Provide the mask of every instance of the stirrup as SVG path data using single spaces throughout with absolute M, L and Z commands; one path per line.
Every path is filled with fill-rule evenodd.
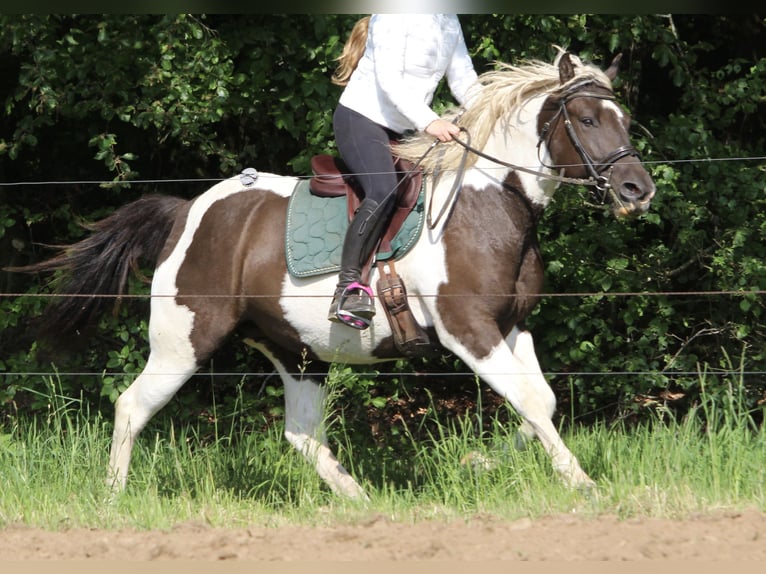
M 372 301 L 374 296 L 371 288 L 358 282 L 353 282 L 344 289 L 338 300 L 336 315 L 339 321 L 353 328 L 360 330 L 366 330 L 370 325 L 375 313 Z M 361 291 L 369 297 L 370 301 L 371 313 L 361 313 L 349 311 L 343 308 L 346 301 L 351 294 L 356 291 Z

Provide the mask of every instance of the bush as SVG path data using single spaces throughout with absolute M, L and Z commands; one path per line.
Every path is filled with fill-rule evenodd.
M 589 206 L 595 202 L 583 189 L 563 187 L 539 227 L 548 278 L 547 293 L 593 293 L 587 296 L 548 296 L 530 319 L 543 368 L 549 372 L 564 414 L 582 421 L 635 415 L 642 396 L 685 396 L 690 405 L 698 394 L 698 370 L 724 383 L 736 356 L 753 413 L 763 408 L 766 395 L 763 313 L 766 212 L 763 192 L 766 61 L 760 40 L 765 20 L 755 15 L 461 15 L 477 71 L 487 70 L 495 60 L 551 59 L 554 43 L 568 47 L 585 59 L 604 65 L 622 51 L 624 68 L 615 87 L 619 98 L 636 120 L 635 142 L 655 177 L 659 189 L 650 214 L 624 224 Z M 19 265 L 48 255 L 37 243 L 71 243 L 82 233 L 76 222 L 95 220 L 151 190 L 193 197 L 209 185 L 188 179 L 217 179 L 250 166 L 279 173 L 306 174 L 312 154 L 334 150 L 330 119 L 340 91 L 328 81 L 355 15 L 33 15 L 0 15 L 0 69 L 7 80 L 0 90 L 5 109 L 0 136 L 0 175 L 5 182 L 44 180 L 67 182 L 59 185 L 0 186 L 0 256 Z M 38 406 L 18 393 L 21 388 L 36 390 L 52 367 L 39 353 L 30 328 L 48 290 L 41 279 L 0 274 L 0 336 L 3 379 L 0 401 L 34 413 Z M 103 319 L 87 350 L 56 362 L 93 376 L 61 377 L 63 392 L 109 403 L 141 367 L 145 354 L 145 315 L 124 313 L 118 320 Z M 218 372 L 271 372 L 270 366 L 243 346 L 222 351 L 213 361 Z M 206 412 L 212 398 L 205 384 L 170 406 L 186 414 Z M 236 376 L 215 378 L 218 396 L 236 402 L 242 381 Z M 450 99 L 443 86 L 436 98 L 437 109 Z M 277 409 L 279 396 L 270 397 L 265 410 Z M 389 388 L 382 382 L 376 396 L 388 396 Z M 362 381 L 356 394 L 374 392 Z

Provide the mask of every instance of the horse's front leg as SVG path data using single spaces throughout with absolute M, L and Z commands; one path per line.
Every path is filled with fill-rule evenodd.
M 543 374 L 535 353 L 533 338 L 529 331 L 514 328 L 506 339 L 507 344 L 513 355 L 522 365 L 528 384 L 534 387 L 535 391 L 544 405 L 546 419 L 551 422 L 556 406 L 556 398 L 549 384 Z M 592 487 L 594 483 L 581 468 L 577 459 L 567 448 L 551 423 L 555 434 L 553 438 L 539 434 L 538 428 L 529 420 L 525 418 L 520 429 L 520 433 L 527 438 L 538 436 L 553 459 L 554 465 L 566 482 L 576 487 Z
M 521 432 L 528 437 L 536 435 L 551 458 L 553 466 L 565 483 L 572 487 L 581 488 L 590 488 L 594 483 L 582 469 L 577 459 L 566 446 L 552 422 L 556 402 L 554 394 L 541 371 L 535 353 L 531 335 L 527 332 L 514 329 L 505 341 L 497 328 L 485 325 L 474 327 L 481 330 L 481 336 L 472 337 L 470 332 L 463 331 L 459 337 L 449 336 L 442 341 L 449 341 L 449 347 L 484 381 L 496 392 L 508 400 L 523 419 Z M 484 347 L 466 345 L 462 341 L 487 341 L 487 328 L 496 331 L 495 344 Z
M 524 366 L 524 372 L 528 374 L 530 383 L 537 387 L 540 397 L 545 403 L 548 418 L 553 418 L 556 406 L 556 398 L 550 386 L 544 377 L 536 355 L 531 332 L 514 327 L 511 332 L 506 338 L 506 343 L 514 355 Z M 527 443 L 537 437 L 533 427 L 527 420 L 523 419 L 519 429 L 516 446 L 520 449 L 526 448 Z

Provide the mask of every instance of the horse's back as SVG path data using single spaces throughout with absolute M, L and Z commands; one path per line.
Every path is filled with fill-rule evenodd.
M 195 198 L 179 216 L 166 244 L 160 264 L 166 263 L 176 272 L 186 267 L 185 272 L 190 272 L 194 266 L 209 274 L 231 269 L 231 261 L 242 261 L 243 254 L 256 240 L 261 247 L 260 252 L 284 251 L 282 241 L 287 204 L 286 190 L 295 185 L 295 178 L 273 179 L 267 181 L 280 182 L 272 188 L 255 185 L 246 186 L 235 178 L 225 180 Z

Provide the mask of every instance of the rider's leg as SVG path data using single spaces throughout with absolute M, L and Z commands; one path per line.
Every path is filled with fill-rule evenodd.
M 339 104 L 334 115 L 334 127 L 337 146 L 342 158 L 364 191 L 364 199 L 351 222 L 345 237 L 338 284 L 328 315 L 329 320 L 345 320 L 337 315 L 340 302 L 340 312 L 352 319 L 347 324 L 360 328 L 366 328 L 375 311 L 369 287 L 361 284 L 361 270 L 372 255 L 388 220 L 394 203 L 394 191 L 398 181 L 391 153 L 390 140 L 398 138 L 398 134 L 393 133 L 358 113 Z M 346 293 L 346 297 L 341 296 L 348 286 L 355 284 L 361 285 Z
M 361 270 L 373 254 L 390 214 L 393 201 L 388 200 L 381 204 L 367 198 L 362 201 L 349 226 L 344 241 L 339 279 L 328 315 L 329 320 L 344 322 L 360 328 L 366 327 L 376 312 L 370 289 L 361 282 Z

